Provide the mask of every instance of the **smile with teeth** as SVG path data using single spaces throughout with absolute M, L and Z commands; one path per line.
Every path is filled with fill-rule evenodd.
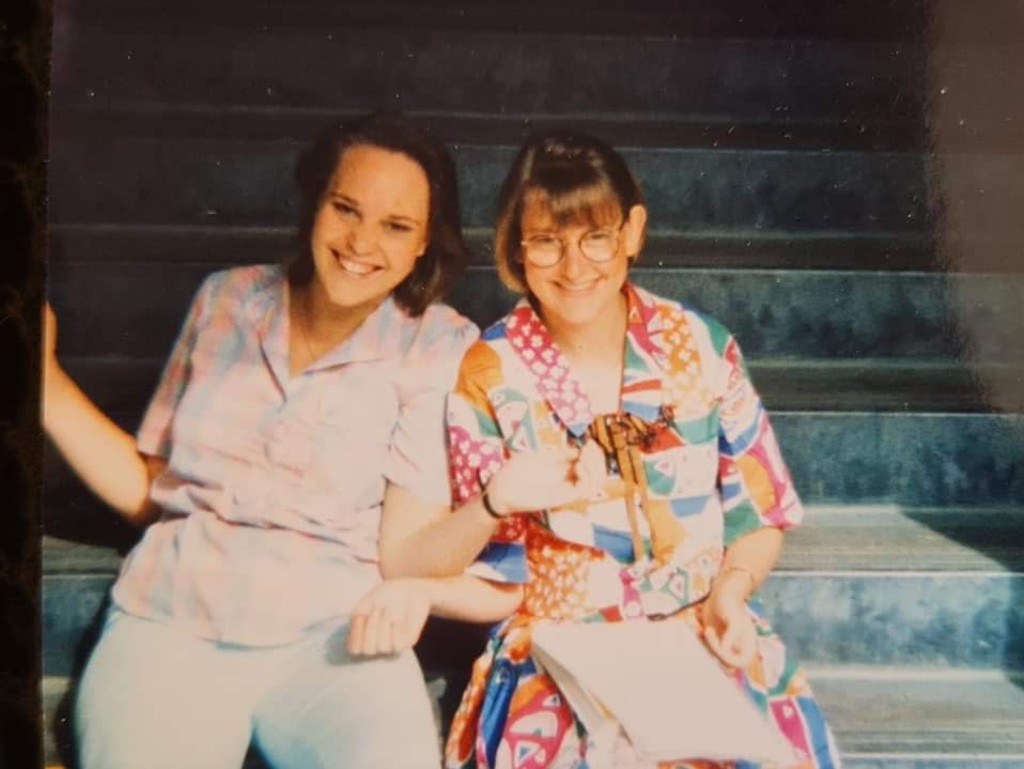
M 347 259 L 336 252 L 334 254 L 336 261 L 341 268 L 347 273 L 359 276 L 366 276 L 382 268 L 375 265 L 349 259 Z
M 561 291 L 572 294 L 573 293 L 582 293 L 587 291 L 594 287 L 597 283 L 596 279 L 580 283 L 574 283 L 570 284 L 564 283 L 559 283 L 558 286 Z

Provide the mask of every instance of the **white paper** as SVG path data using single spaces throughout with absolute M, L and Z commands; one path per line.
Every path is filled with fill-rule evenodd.
M 667 761 L 700 758 L 716 760 L 743 759 L 774 762 L 784 767 L 799 761 L 791 745 L 722 668 L 684 622 L 668 620 L 601 623 L 537 622 L 532 633 L 534 658 L 554 679 L 587 728 L 607 732 L 608 713 L 617 720 L 639 754 L 646 759 Z M 579 703 L 588 694 L 598 703 Z

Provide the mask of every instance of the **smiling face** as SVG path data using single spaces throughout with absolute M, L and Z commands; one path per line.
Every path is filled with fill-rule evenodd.
M 521 232 L 524 241 L 552 237 L 562 242 L 562 257 L 554 266 L 539 268 L 526 259 L 523 263 L 526 286 L 539 305 L 544 320 L 553 331 L 578 331 L 625 308 L 621 291 L 627 276 L 631 256 L 636 256 L 647 213 L 642 206 L 634 206 L 625 218 L 617 203 L 596 207 L 559 223 L 545 203 L 529 199 L 524 202 L 521 220 Z M 595 263 L 582 254 L 580 243 L 587 234 L 597 232 L 612 233 L 617 242 L 614 254 L 607 262 Z
M 428 245 L 429 187 L 425 172 L 419 164 L 406 155 L 369 145 L 353 145 L 344 150 L 316 213 L 311 236 L 311 249 L 315 275 L 311 288 L 332 306 L 339 309 L 367 310 L 377 306 L 412 272 L 418 258 L 424 254 Z

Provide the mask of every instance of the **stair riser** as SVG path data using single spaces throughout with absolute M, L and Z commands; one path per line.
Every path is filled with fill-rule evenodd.
M 316 28 L 191 28 L 172 35 L 158 27 L 125 29 L 79 22 L 57 38 L 54 50 L 54 91 L 63 102 L 102 105 L 115 103 L 226 104 L 271 108 L 287 106 L 354 109 L 385 107 L 416 111 L 585 114 L 618 111 L 667 114 L 680 113 L 734 119 L 783 120 L 891 120 L 920 114 L 926 74 L 926 49 L 905 44 L 734 40 L 724 41 L 660 38 L 635 39 L 611 37 L 484 33 L 439 33 L 357 29 L 331 23 Z
M 1024 294 L 1024 276 L 1014 276 L 778 271 L 662 269 L 652 264 L 635 268 L 631 276 L 640 285 L 711 314 L 735 334 L 747 357 L 878 358 L 955 358 L 969 355 L 972 360 L 1009 364 L 1024 362 L 1024 318 L 1018 298 Z M 61 352 L 66 355 L 161 357 L 170 349 L 195 290 L 205 276 L 219 267 L 215 264 L 187 262 L 187 243 L 183 243 L 182 262 L 91 262 L 54 265 L 50 275 L 49 293 L 61 319 Z M 514 304 L 515 297 L 503 290 L 491 268 L 471 268 L 451 297 L 452 304 L 484 328 Z
M 772 419 L 786 460 L 804 502 L 812 504 L 882 504 L 909 507 L 938 507 L 952 505 L 1019 506 L 1024 498 L 1024 420 L 1023 416 L 976 415 L 844 414 L 775 412 Z M 51 457 L 44 472 L 46 522 L 52 534 L 95 541 L 97 527 L 110 532 L 116 517 L 88 494 L 63 463 Z M 125 429 L 134 430 L 138 420 L 136 415 L 114 414 Z
M 804 500 L 816 503 L 888 503 L 912 507 L 923 506 L 1020 504 L 1024 499 L 1024 419 L 1018 416 L 991 415 L 893 414 L 800 414 L 778 413 L 772 418 L 787 462 Z
M 768 614 L 793 653 L 806 662 L 835 664 L 950 665 L 958 667 L 1024 669 L 1024 648 L 1020 641 L 1024 627 L 1024 577 L 1002 575 L 980 576 L 806 575 L 781 572 L 772 576 L 762 592 Z M 48 675 L 69 675 L 81 659 L 83 634 L 95 623 L 111 581 L 111 575 L 49 575 L 43 581 L 44 672 Z
M 1024 669 L 1024 577 L 1008 575 L 960 575 L 940 574 L 910 575 L 888 573 L 841 575 L 779 573 L 772 575 L 762 592 L 766 609 L 772 623 L 800 661 L 823 664 L 863 664 Z
M 651 148 L 623 152 L 645 190 L 652 227 L 659 229 L 729 229 L 813 232 L 853 229 L 863 233 L 927 232 L 930 225 L 925 162 L 921 155 L 891 153 L 681 150 Z M 157 139 L 65 139 L 54 143 L 51 166 L 51 220 L 60 223 L 104 222 L 201 224 L 288 225 L 294 221 L 292 171 L 301 143 L 276 141 Z M 492 226 L 497 191 L 514 155 L 514 147 L 456 147 L 464 225 L 472 227 Z

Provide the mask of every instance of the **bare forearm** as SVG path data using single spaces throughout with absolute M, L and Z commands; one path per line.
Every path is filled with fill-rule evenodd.
M 492 582 L 468 575 L 460 575 L 456 577 L 429 580 L 431 612 L 437 616 L 471 622 L 490 623 L 500 621 L 511 615 L 518 607 L 522 600 L 522 585 Z
M 151 521 L 154 512 L 147 497 L 152 468 L 137 450 L 134 438 L 103 414 L 68 375 L 59 367 L 48 365 L 44 380 L 43 403 L 43 419 L 45 430 L 66 461 L 93 492 L 132 523 L 141 525 Z
M 730 545 L 727 551 L 716 581 L 732 581 L 745 587 L 747 596 L 755 590 L 767 577 L 777 561 L 780 554 L 784 538 L 783 530 L 773 527 L 764 527 L 743 535 Z
M 418 513 L 424 506 L 402 489 L 396 487 L 388 490 L 385 500 L 385 509 L 380 546 L 381 572 L 387 578 L 416 577 L 450 577 L 458 575 L 477 557 L 496 529 L 497 520 L 486 513 L 479 497 L 450 512 L 447 507 L 437 507 L 429 514 Z

